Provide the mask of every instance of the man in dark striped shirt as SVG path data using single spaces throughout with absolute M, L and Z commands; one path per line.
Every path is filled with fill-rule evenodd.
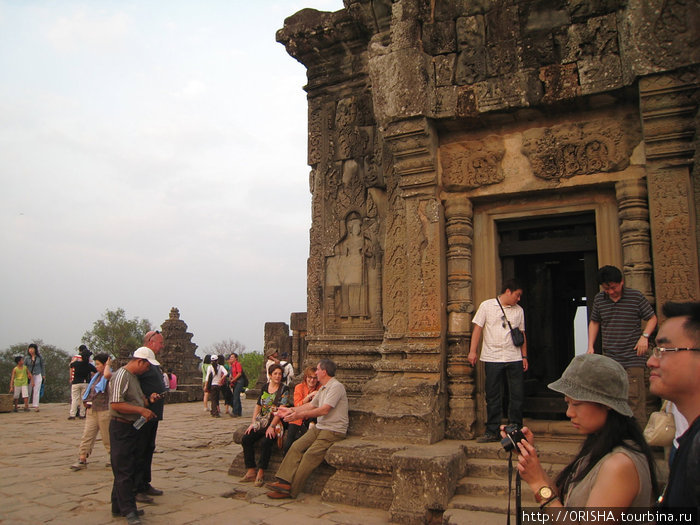
M 594 345 L 600 331 L 602 330 L 602 353 L 612 358 L 621 364 L 627 372 L 629 383 L 629 403 L 636 419 L 643 429 L 646 424 L 646 397 L 647 387 L 644 376 L 649 339 L 657 324 L 657 318 L 652 307 L 641 292 L 625 287 L 621 271 L 613 266 L 604 266 L 598 270 L 598 282 L 602 289 L 594 298 L 588 330 L 588 346 L 587 353 L 594 353 Z M 642 331 L 642 320 L 647 322 Z

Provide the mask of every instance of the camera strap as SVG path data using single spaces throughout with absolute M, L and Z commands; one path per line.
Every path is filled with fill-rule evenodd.
M 518 471 L 516 472 L 515 479 L 515 501 L 516 499 L 515 508 L 516 514 L 515 521 L 516 525 L 522 525 L 521 486 L 521 479 Z M 512 457 L 513 459 L 513 453 L 512 449 L 509 453 L 508 466 L 508 498 L 507 521 L 507 525 L 510 525 L 511 515 L 511 496 L 512 490 L 513 468 Z

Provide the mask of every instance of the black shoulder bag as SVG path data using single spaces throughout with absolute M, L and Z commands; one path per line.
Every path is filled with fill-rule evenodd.
M 517 327 L 513 328 L 509 321 L 501 304 L 497 296 L 496 299 L 503 313 L 503 316 L 508 325 L 513 343 L 515 347 L 520 347 L 525 343 L 525 338 L 523 332 Z

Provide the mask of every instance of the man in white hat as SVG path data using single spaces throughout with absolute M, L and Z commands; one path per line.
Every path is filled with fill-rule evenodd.
M 164 407 L 163 397 L 166 391 L 162 370 L 158 364 L 151 363 L 151 368 L 139 377 L 140 385 L 145 395 L 150 398 L 153 393 L 158 394 L 158 398 L 150 407 L 157 417 L 147 422 L 142 429 L 146 440 L 146 444 L 143 455 L 139 462 L 135 480 L 136 484 L 136 502 L 153 503 L 152 496 L 159 496 L 163 494 L 162 490 L 156 488 L 151 485 L 151 471 L 153 456 L 156 446 L 156 437 L 158 429 L 159 421 L 163 419 Z M 164 337 L 159 331 L 155 330 L 145 333 L 142 347 L 150 350 L 157 356 L 164 346 Z
M 110 457 L 114 479 L 111 498 L 112 514 L 126 516 L 129 525 L 137 525 L 141 523 L 139 516 L 143 511 L 137 510 L 135 498 L 135 478 L 138 462 L 143 455 L 143 451 L 146 445 L 146 437 L 142 427 L 137 429 L 134 425 L 140 417 L 152 420 L 158 416 L 146 406 L 158 401 L 159 395 L 154 392 L 148 399 L 143 393 L 138 378 L 145 373 L 153 366 L 160 366 L 153 351 L 144 346 L 135 351 L 129 362 L 115 372 L 110 380 Z

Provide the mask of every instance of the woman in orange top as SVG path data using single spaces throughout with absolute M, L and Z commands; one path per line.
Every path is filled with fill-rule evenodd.
M 303 381 L 296 386 L 294 392 L 294 406 L 300 406 L 311 401 L 319 390 L 319 384 L 316 375 L 316 371 L 313 367 L 309 367 L 304 370 Z M 284 445 L 284 453 L 285 455 L 295 440 L 302 436 L 306 431 L 311 421 L 301 418 L 290 422 L 286 433 Z

